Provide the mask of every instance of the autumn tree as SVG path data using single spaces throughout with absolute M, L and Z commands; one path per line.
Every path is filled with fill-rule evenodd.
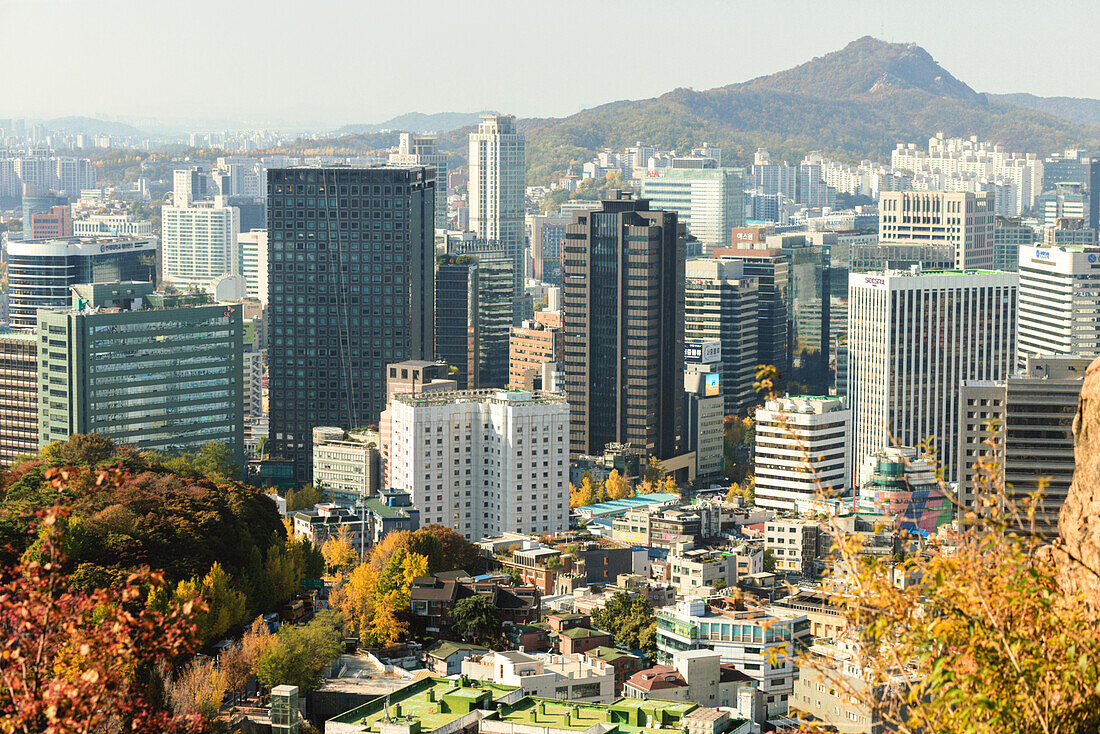
M 213 721 L 219 712 L 227 688 L 226 673 L 210 658 L 198 658 L 193 660 L 176 676 L 169 680 L 167 687 L 168 698 L 172 710 L 177 716 L 198 715 L 208 722 Z
M 228 630 L 236 626 L 244 618 L 246 602 L 244 594 L 233 587 L 232 580 L 219 563 L 215 562 L 208 573 L 201 579 L 196 578 L 179 582 L 174 592 L 176 602 L 200 596 L 205 602 L 207 610 L 196 615 L 197 634 L 204 642 L 224 636 Z
M 650 456 L 643 470 L 643 479 L 651 485 L 658 485 L 660 481 L 665 475 L 665 470 L 660 460 L 655 456 Z
M 346 525 L 341 525 L 336 535 L 329 537 L 322 546 L 321 550 L 329 570 L 335 573 L 349 573 L 360 561 L 358 551 L 352 543 Z
M 322 610 L 304 627 L 285 625 L 279 632 L 275 641 L 260 654 L 257 675 L 259 683 L 267 690 L 279 685 L 296 685 L 302 693 L 308 693 L 319 685 L 324 668 L 338 659 L 343 651 L 342 623 L 338 613 L 332 610 Z
M 620 474 L 617 469 L 613 469 L 605 481 L 606 490 L 608 499 L 613 500 L 624 499 L 630 497 L 632 493 L 629 485 L 625 479 Z
M 219 668 L 225 672 L 227 689 L 236 696 L 244 694 L 252 677 L 257 674 L 259 660 L 265 650 L 275 643 L 276 638 L 262 617 L 256 617 L 250 628 L 245 631 L 240 640 L 227 648 L 219 657 Z

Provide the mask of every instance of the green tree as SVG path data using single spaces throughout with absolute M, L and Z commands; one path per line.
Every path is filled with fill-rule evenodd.
M 658 485 L 665 472 L 663 465 L 656 456 L 650 456 L 646 465 L 643 470 L 643 476 L 644 480 L 652 485 Z
M 342 625 L 338 614 L 331 610 L 321 610 L 306 627 L 285 626 L 280 630 L 277 640 L 260 654 L 257 671 L 257 679 L 264 688 L 269 690 L 278 685 L 297 685 L 302 693 L 308 693 L 319 685 L 323 669 L 339 658 L 343 651 Z
M 328 501 L 328 494 L 322 489 L 318 488 L 311 484 L 306 484 L 299 491 L 289 490 L 286 495 L 287 509 L 288 512 L 311 509 L 317 504 Z
M 207 604 L 207 611 L 197 614 L 195 619 L 198 637 L 206 642 L 224 636 L 228 630 L 238 625 L 244 617 L 246 609 L 246 595 L 236 589 L 232 578 L 224 569 L 220 563 L 215 562 L 208 573 L 201 579 L 195 578 L 188 581 L 182 581 L 177 585 L 174 596 L 178 604 L 188 599 L 201 596 Z
M 462 641 L 489 646 L 499 646 L 502 633 L 502 621 L 500 611 L 487 596 L 476 594 L 456 602 L 451 613 L 451 633 Z
M 762 563 L 764 571 L 770 573 L 774 573 L 776 568 L 776 557 L 774 552 L 770 549 L 765 549 L 763 552 L 763 559 Z
M 653 606 L 647 599 L 624 592 L 616 592 L 603 607 L 593 613 L 593 622 L 597 627 L 611 633 L 616 644 L 632 650 L 642 650 L 651 655 L 656 653 L 656 641 L 655 637 L 656 621 Z

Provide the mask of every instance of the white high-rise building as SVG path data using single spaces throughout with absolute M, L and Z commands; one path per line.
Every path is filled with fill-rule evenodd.
M 398 152 L 389 154 L 389 163 L 398 165 L 425 166 L 434 167 L 436 171 L 435 228 L 444 230 L 448 229 L 448 187 L 447 183 L 448 173 L 448 157 L 446 153 L 440 153 L 438 149 L 438 136 L 403 132 L 399 136 Z
M 851 411 L 847 409 L 842 398 L 794 396 L 770 400 L 756 410 L 755 477 L 756 504 L 771 509 L 797 511 L 800 503 L 811 504 L 818 496 L 841 497 L 847 493 L 851 471 L 850 462 L 850 433 Z
M 1070 354 L 1095 357 L 1100 354 L 1100 247 L 1053 247 L 1020 245 L 1018 258 L 1019 288 L 1018 363 L 1022 367 L 1026 355 L 1053 354 Z
M 240 248 L 240 274 L 245 278 L 248 298 L 258 299 L 266 308 L 269 293 L 268 278 L 268 239 L 267 230 L 261 229 L 254 229 L 246 233 L 239 233 L 238 240 Z
M 238 207 L 225 206 L 216 202 L 194 202 L 186 206 L 162 206 L 162 241 L 163 277 L 177 287 L 187 288 L 193 286 L 206 290 L 216 278 L 228 274 L 240 274 L 240 257 L 239 242 L 240 216 Z
M 408 492 L 421 513 L 421 524 L 444 524 L 472 540 L 506 533 L 552 533 L 568 529 L 569 409 L 563 394 L 516 391 L 461 391 L 446 393 L 396 394 L 390 403 L 389 474 L 391 487 Z
M 476 132 L 469 135 L 469 162 L 468 199 L 469 227 L 482 239 L 498 242 L 514 260 L 513 278 L 514 286 L 513 325 L 518 326 L 523 317 L 524 277 L 526 164 L 526 146 L 524 136 L 515 130 L 515 117 L 511 115 L 483 115 Z
M 880 248 L 886 250 L 891 267 L 900 267 L 915 263 L 928 267 L 964 269 L 992 269 L 994 261 L 993 235 L 995 206 L 994 195 L 988 192 L 897 191 L 883 193 L 879 204 L 880 218 L 879 234 Z
M 1015 273 L 980 272 L 890 272 L 849 274 L 848 392 L 853 418 L 853 465 L 857 466 L 867 457 L 893 445 L 918 446 L 928 440 L 947 481 L 956 481 L 959 426 L 959 392 L 963 380 L 1001 380 L 1011 373 L 1015 354 L 1018 277 Z
M 686 224 L 689 234 L 704 244 L 706 251 L 715 246 L 727 246 L 731 244 L 732 228 L 745 226 L 744 190 L 744 168 L 684 168 L 670 167 L 647 171 L 641 182 L 641 197 L 650 201 L 650 208 L 676 211 L 680 221 Z

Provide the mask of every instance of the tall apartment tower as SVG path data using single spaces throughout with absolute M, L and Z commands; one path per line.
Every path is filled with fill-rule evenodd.
M 422 167 L 329 168 L 269 169 L 267 182 L 271 343 L 269 347 L 270 454 L 295 461 L 296 480 L 307 483 L 312 478 L 312 428 L 317 425 L 360 426 L 376 422 L 386 403 L 386 365 L 408 359 L 431 359 L 434 355 L 434 170 Z
M 526 158 L 525 137 L 515 130 L 515 117 L 511 115 L 483 115 L 476 132 L 469 135 L 469 163 L 468 200 L 470 227 L 480 238 L 500 244 L 514 260 L 513 279 L 514 290 L 513 307 L 513 325 L 518 325 L 523 313 L 524 281 Z
M 1017 293 L 1017 275 L 1012 273 L 892 271 L 849 275 L 849 398 L 853 413 L 853 465 L 859 466 L 865 458 L 893 445 L 916 447 L 929 440 L 947 481 L 956 481 L 958 472 L 956 457 L 960 427 L 959 392 L 963 380 L 1002 380 L 1011 372 L 1015 354 Z
M 755 492 L 757 505 L 776 510 L 801 511 L 803 502 L 808 507 L 819 497 L 844 497 L 848 492 L 852 470 L 850 459 L 850 434 L 851 414 L 840 397 L 789 396 L 768 401 L 755 411 L 756 427 L 756 463 Z
M 1036 513 L 1034 529 L 1027 520 L 1015 524 L 1017 530 L 1047 536 L 1057 535 L 1058 516 L 1072 482 L 1075 464 L 1073 425 L 1084 377 L 1092 358 L 1072 355 L 1026 355 L 1020 372 L 996 381 L 964 381 L 960 395 L 960 416 L 963 424 L 958 447 L 959 506 L 960 514 L 973 505 L 975 498 L 974 476 L 976 462 L 983 456 L 997 463 L 993 470 L 1004 481 L 1007 495 L 1022 504 L 1027 496 L 1038 491 L 1040 477 L 1047 478 Z M 996 458 L 991 457 L 990 439 L 997 446 Z
M 725 415 L 744 414 L 757 402 L 753 387 L 759 362 L 758 341 L 759 285 L 756 279 L 745 275 L 742 261 L 719 259 L 694 259 L 686 262 L 685 305 L 685 339 L 689 341 L 716 339 L 721 342 L 721 361 L 718 368 Z
M 222 196 L 212 201 L 190 201 L 184 206 L 164 206 L 161 210 L 162 221 L 161 244 L 163 260 L 163 277 L 177 287 L 209 289 L 214 280 L 226 274 L 240 275 L 240 211 L 237 207 L 225 205 Z M 179 202 L 187 199 L 177 194 L 174 201 Z
M 550 534 L 568 529 L 568 474 L 569 458 L 567 440 L 570 407 L 560 394 L 513 391 L 489 393 L 479 391 L 435 394 L 396 394 L 391 405 L 390 476 L 391 486 L 409 493 L 419 510 L 422 524 L 444 524 L 472 540 L 508 532 Z
M 209 441 L 224 442 L 239 461 L 244 457 L 244 388 L 242 308 L 235 304 L 213 304 L 207 294 L 155 294 L 153 283 L 115 282 L 73 286 L 73 308 L 66 310 L 43 310 L 38 312 L 38 332 L 49 335 L 49 342 L 41 347 L 39 426 L 41 448 L 75 433 L 101 433 L 120 443 L 163 452 L 194 451 Z
M 885 250 L 889 268 L 906 268 L 916 264 L 926 268 L 961 269 L 991 269 L 994 264 L 994 195 L 989 192 L 895 191 L 882 193 L 879 205 L 880 216 L 879 235 L 881 249 Z
M 446 230 L 448 226 L 448 188 L 447 184 L 448 170 L 448 155 L 438 151 L 438 136 L 405 132 L 399 134 L 398 152 L 390 154 L 388 163 L 405 166 L 430 166 L 435 168 L 436 193 L 434 229 Z
M 1027 355 L 1050 354 L 1071 354 L 1096 357 L 1100 352 L 1100 247 L 1053 247 L 1022 245 L 1019 249 L 1019 290 L 1018 365 L 1022 367 Z
M 0 331 L 0 464 L 7 467 L 19 456 L 36 453 L 39 448 L 38 421 L 38 408 L 39 402 L 38 337 L 34 331 L 13 331 Z
M 628 443 L 662 460 L 677 455 L 681 430 L 684 375 L 685 266 L 686 234 L 675 212 L 649 209 L 649 202 L 614 190 L 598 209 L 575 212 L 573 222 L 567 227 L 563 279 L 564 362 L 565 388 L 570 407 L 570 453 L 575 454 L 601 454 L 607 442 Z

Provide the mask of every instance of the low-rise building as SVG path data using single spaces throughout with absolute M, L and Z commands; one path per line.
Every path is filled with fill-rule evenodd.
M 742 607 L 725 600 L 709 602 L 698 598 L 690 598 L 673 607 L 657 610 L 657 645 L 661 662 L 669 663 L 676 653 L 688 650 L 712 650 L 720 654 L 722 662 L 735 664 L 736 668 L 756 680 L 769 716 L 785 715 L 797 671 L 795 658 L 796 647 L 809 636 L 809 622 L 805 615 L 795 614 L 776 616 L 758 607 Z
M 308 510 L 301 510 L 291 513 L 294 532 L 307 538 L 313 545 L 320 547 L 328 540 L 343 532 L 355 549 L 370 547 L 373 543 L 369 541 L 369 531 L 366 521 L 350 509 L 333 503 L 319 504 Z
M 765 523 L 765 549 L 774 553 L 776 562 L 775 569 L 777 573 L 797 574 L 807 578 L 813 578 L 815 571 L 815 562 L 819 555 L 819 537 L 821 533 L 820 526 L 814 521 L 803 518 L 776 518 Z
M 465 580 L 437 576 L 414 578 L 409 591 L 411 610 L 418 623 L 426 632 L 437 633 L 450 628 L 450 616 L 455 603 L 478 594 L 488 597 L 501 612 L 502 623 L 510 624 L 527 624 L 539 621 L 541 594 L 536 586 L 507 586 L 498 581 L 469 579 Z
M 435 643 L 425 651 L 425 666 L 438 675 L 448 676 L 460 673 L 464 662 L 475 655 L 479 656 L 489 652 L 488 648 L 478 645 L 447 640 Z
M 668 555 L 671 568 L 671 581 L 682 596 L 709 596 L 711 593 L 737 584 L 737 557 L 725 551 L 706 549 L 696 549 L 680 552 L 673 552 Z
M 610 664 L 598 659 L 588 659 L 579 655 L 558 655 L 546 653 L 531 654 L 518 651 L 488 653 L 480 657 L 472 657 L 462 662 L 461 671 L 464 676 L 493 683 L 521 687 L 525 695 L 582 702 L 610 703 L 615 698 L 614 669 Z
M 610 646 L 599 646 L 580 654 L 587 659 L 597 659 L 608 664 L 614 669 L 615 691 L 617 695 L 621 695 L 626 681 L 635 673 L 647 667 L 651 663 L 645 655 Z
M 354 435 L 338 427 L 315 427 L 312 432 L 313 444 L 313 486 L 328 492 L 332 500 L 340 504 L 351 505 L 358 499 L 378 494 L 381 487 L 381 456 L 379 448 L 380 440 L 378 434 L 364 435 Z
M 720 654 L 710 650 L 688 650 L 673 654 L 671 664 L 654 666 L 634 674 L 627 682 L 624 689 L 624 695 L 633 698 L 678 701 L 692 701 L 708 707 L 738 707 L 739 690 L 744 687 L 755 688 L 756 680 L 739 670 L 731 663 L 722 664 Z

